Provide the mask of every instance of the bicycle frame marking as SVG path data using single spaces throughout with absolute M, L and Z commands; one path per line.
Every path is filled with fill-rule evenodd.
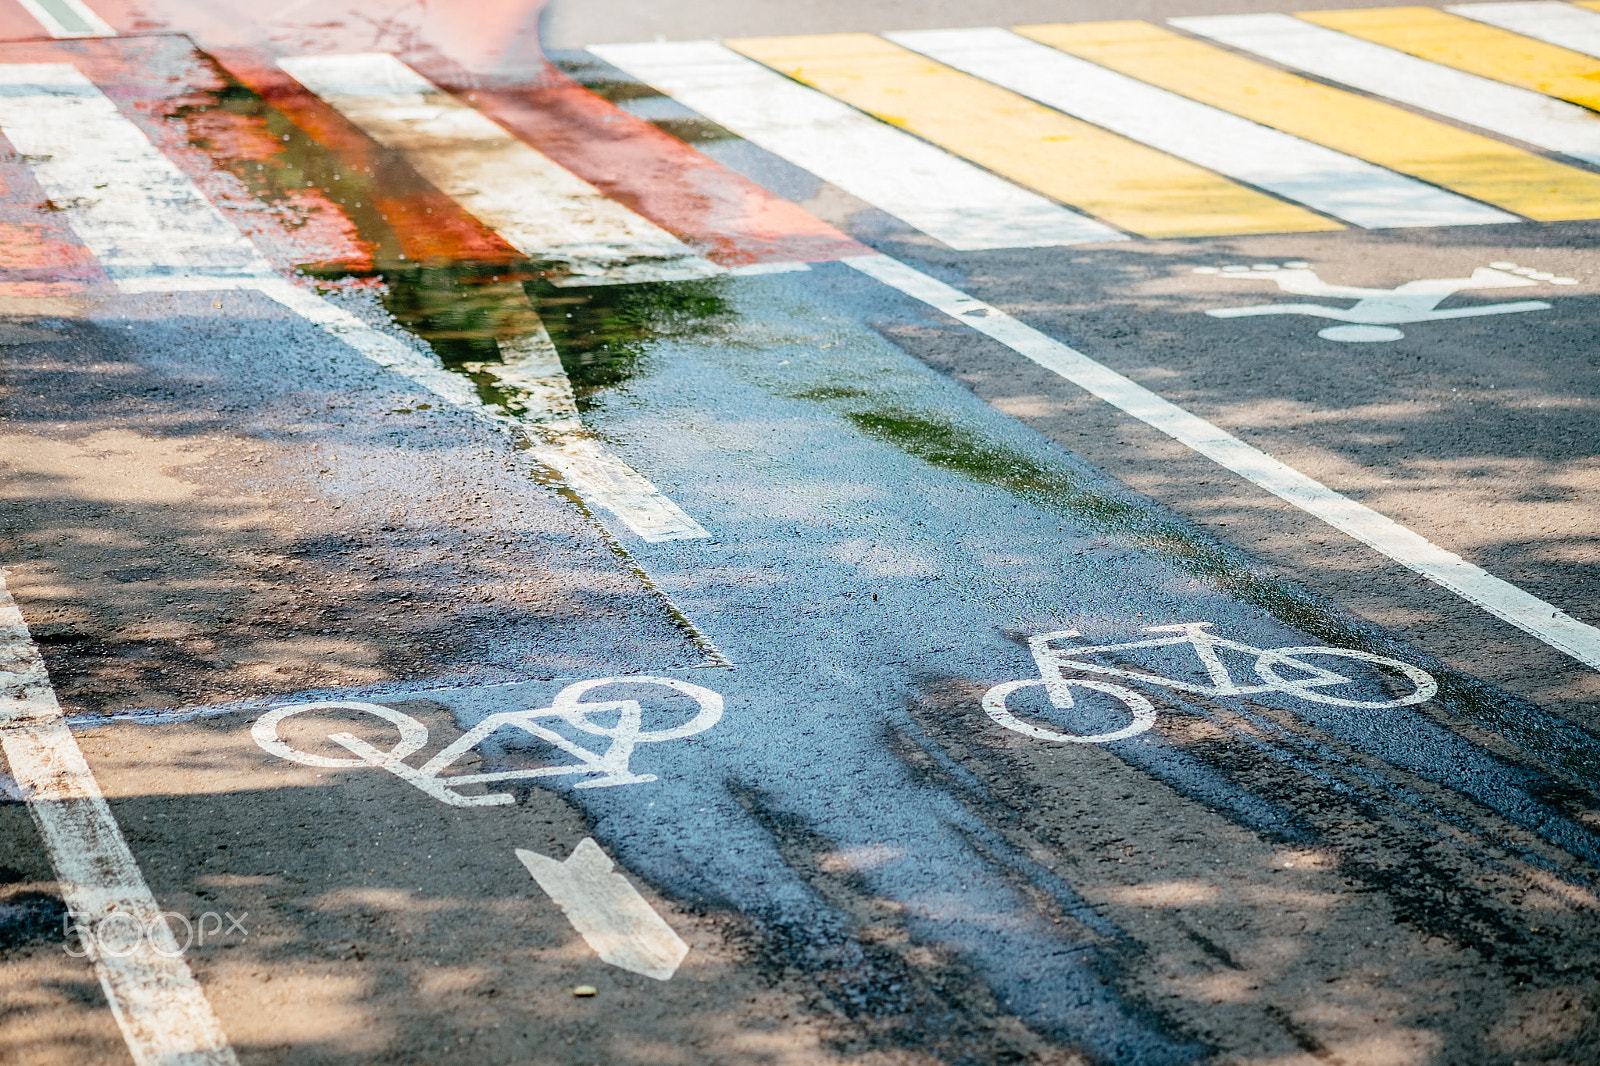
M 1080 630 L 1065 630 L 1033 636 L 1028 643 L 1041 676 L 994 686 L 983 698 L 984 710 L 1000 725 L 1029 736 L 1060 743 L 1107 743 L 1138 735 L 1153 726 L 1157 714 L 1148 699 L 1133 690 L 1109 682 L 1068 675 L 1068 671 L 1122 678 L 1203 695 L 1229 697 L 1275 692 L 1317 703 L 1364 709 L 1384 709 L 1425 702 L 1437 693 L 1437 682 L 1423 670 L 1397 660 L 1354 649 L 1309 646 L 1263 649 L 1208 633 L 1209 621 L 1146 627 L 1144 633 L 1177 634 L 1115 644 L 1052 646 L 1052 642 L 1080 637 Z M 1122 729 L 1092 736 L 1062 733 L 1023 721 L 1005 706 L 1010 693 L 1025 687 L 1042 687 L 1054 707 L 1069 710 L 1073 705 L 1073 686 L 1109 695 L 1124 703 L 1134 720 Z M 1415 688 L 1402 697 L 1379 700 L 1350 699 L 1321 690 L 1355 683 L 1352 678 L 1307 660 L 1312 655 L 1350 659 L 1384 666 L 1408 678 Z M 1142 670 L 1126 669 L 1082 660 L 1089 654 L 1169 647 L 1189 644 L 1207 674 L 1210 683 L 1187 681 Z M 1242 684 L 1236 680 L 1219 652 L 1225 650 L 1253 656 L 1260 684 Z M 1282 669 L 1296 670 L 1305 676 L 1283 677 Z
M 610 677 L 574 683 L 559 692 L 548 707 L 492 714 L 417 768 L 404 761 L 427 745 L 428 728 L 412 716 L 382 705 L 352 701 L 327 701 L 290 705 L 272 710 L 253 723 L 252 738 L 268 753 L 304 765 L 328 768 L 369 766 L 386 770 L 445 804 L 464 807 L 513 804 L 513 794 L 464 795 L 455 790 L 465 785 L 586 774 L 600 775 L 576 784 L 575 788 L 608 787 L 656 781 L 656 775 L 634 773 L 629 766 L 636 744 L 675 740 L 705 731 L 715 725 L 723 713 L 723 697 L 711 690 L 675 679 L 652 677 Z M 397 726 L 401 737 L 387 752 L 347 732 L 331 733 L 327 738 L 351 752 L 356 758 L 331 758 L 293 749 L 278 736 L 279 725 L 291 716 L 315 710 L 353 710 L 371 714 Z M 575 763 L 499 772 L 440 776 L 454 763 L 504 727 L 514 727 L 575 757 Z M 593 689 L 612 684 L 658 684 L 695 699 L 700 707 L 694 717 L 678 727 L 652 731 L 642 730 L 643 709 L 636 700 L 582 702 L 579 697 Z M 585 733 L 612 739 L 604 753 L 595 753 L 537 722 L 542 718 L 556 718 Z M 592 715 L 617 713 L 617 724 L 608 728 L 590 720 Z

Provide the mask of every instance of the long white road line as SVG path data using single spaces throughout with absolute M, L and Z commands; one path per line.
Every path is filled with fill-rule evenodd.
M 712 41 L 595 45 L 589 51 L 732 132 L 957 250 L 1056 246 L 1127 239 L 1124 234 L 1011 183 Z
M 1580 106 L 1458 70 L 1282 14 L 1261 14 L 1173 18 L 1169 23 L 1184 30 L 1342 84 L 1591 163 L 1600 164 L 1600 117 Z
M 1546 602 L 1443 549 L 1391 519 L 1327 487 L 1072 348 L 1020 322 L 1004 312 L 890 257 L 875 255 L 843 260 L 850 266 L 926 304 L 984 334 L 1226 468 L 1591 668 L 1600 670 L 1600 630 L 1578 620 Z
M 721 273 L 722 269 L 696 255 L 677 238 L 602 193 L 387 53 L 300 56 L 280 59 L 279 66 L 381 144 L 401 154 L 416 171 L 535 262 L 559 264 L 567 273 L 552 279 L 558 286 L 695 279 Z
M 43 660 L 0 572 L 0 746 L 42 838 L 66 902 L 136 1066 L 237 1066 L 237 1059 L 202 989 L 198 985 L 96 782 L 63 717 Z
M 278 276 L 248 241 L 104 94 L 70 64 L 0 65 L 0 129 L 29 161 L 40 184 L 63 209 L 67 221 L 124 292 L 255 289 L 278 301 L 380 365 L 401 374 L 445 400 L 502 424 L 522 422 L 533 439 L 532 456 L 558 472 L 586 503 L 606 509 L 646 541 L 704 538 L 710 535 L 647 480 L 570 422 L 571 393 L 557 361 L 544 360 L 538 369 L 548 388 L 527 390 L 529 401 L 551 409 L 528 411 L 515 420 L 483 404 L 468 381 L 443 369 L 439 361 L 364 323 L 354 315 Z
M 1517 0 L 1517 2 L 1488 2 L 1445 6 L 1446 11 L 1591 56 L 1600 57 L 1600 13 L 1570 5 L 1559 0 Z
M 1364 228 L 1491 224 L 1509 220 L 1502 212 L 1419 181 L 1148 84 L 998 28 L 893 32 L 886 38 L 953 67 L 1144 144 L 1295 201 Z
M 50 36 L 61 39 L 117 36 L 117 32 L 80 0 L 18 0 L 21 6 L 41 24 Z

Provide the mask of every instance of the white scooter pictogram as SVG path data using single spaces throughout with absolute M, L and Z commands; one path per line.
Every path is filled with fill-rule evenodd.
M 1268 315 L 1302 315 L 1335 320 L 1344 324 L 1321 329 L 1317 336 L 1338 342 L 1381 342 L 1401 339 L 1404 335 L 1397 325 L 1549 309 L 1552 305 L 1544 301 L 1530 300 L 1438 310 L 1439 303 L 1459 291 L 1533 286 L 1543 281 L 1555 284 L 1577 284 L 1576 280 L 1503 262 L 1478 268 L 1467 278 L 1419 279 L 1388 290 L 1331 284 L 1322 280 L 1307 262 L 1195 268 L 1195 273 L 1215 275 L 1229 280 L 1274 281 L 1281 291 L 1303 296 L 1354 299 L 1354 306 L 1340 307 L 1309 303 L 1265 304 L 1207 310 L 1206 314 L 1219 319 Z

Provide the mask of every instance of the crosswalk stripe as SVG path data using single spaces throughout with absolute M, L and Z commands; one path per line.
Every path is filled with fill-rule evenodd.
M 38 21 L 53 38 L 63 39 L 117 36 L 116 31 L 105 22 L 80 0 L 18 0 L 22 7 Z
M 35 177 L 54 201 L 71 205 L 65 214 L 74 231 L 122 292 L 137 292 L 194 289 L 198 280 L 212 288 L 247 287 L 277 275 L 246 238 L 219 214 L 184 174 L 157 150 L 102 92 L 70 64 L 0 64 L 1 129 L 18 152 L 29 159 Z M 158 204 L 159 223 L 150 216 Z
M 1087 59 L 1276 128 L 1530 217 L 1544 221 L 1600 217 L 1600 177 L 1379 101 L 1314 82 L 1144 22 L 1115 22 L 1023 28 L 1020 32 Z M 1213 19 L 1174 20 L 1182 27 L 1203 34 L 1227 32 L 1230 45 L 1242 37 L 1246 49 L 1265 43 Z M 1485 208 L 1485 221 L 1512 221 L 1509 216 Z M 1296 26 L 1317 29 L 1290 18 Z
M 1337 223 L 1233 182 L 1167 154 L 1059 112 L 877 36 L 854 34 L 728 40 L 728 47 L 1003 176 L 1124 229 L 1150 238 L 1340 229 Z
M 504 426 L 516 421 L 528 426 L 533 457 L 560 473 L 585 503 L 605 508 L 646 541 L 704 538 L 709 534 L 643 477 L 571 423 L 570 397 L 551 396 L 550 378 L 561 373 L 559 363 L 536 349 L 509 353 L 503 379 L 532 399 L 545 398 L 545 409 L 526 419 L 511 419 L 482 404 L 471 381 L 444 369 L 437 360 L 366 324 L 351 313 L 279 276 L 251 244 L 99 89 L 70 64 L 0 64 L 0 131 L 29 162 L 40 185 L 59 204 L 69 225 L 124 292 L 254 289 L 277 301 L 374 362 L 405 377 L 448 402 Z
M 1365 228 L 1451 225 L 1484 221 L 1480 205 L 1416 180 L 1155 87 L 999 28 L 890 33 L 886 37 L 956 68 L 1153 147 Z
M 1284 64 L 1477 127 L 1593 163 L 1600 163 L 1600 117 L 1581 107 L 1522 88 L 1500 82 L 1288 16 L 1270 15 L 1173 20 L 1174 24 L 1257 53 Z M 1472 28 L 1465 19 L 1450 20 Z
M 1430 8 L 1400 8 L 1394 9 L 1313 12 L 1298 15 L 1304 20 L 1432 62 L 1593 109 L 1600 106 L 1600 61 L 1580 53 Z M 1456 98 L 1450 101 L 1463 116 L 1485 108 L 1488 100 Z M 1578 110 L 1573 117 L 1573 124 L 1600 131 L 1600 116 Z M 1600 163 L 1600 151 L 1591 148 L 1585 159 Z M 1509 127 L 1497 132 L 1528 138 Z M 1596 134 L 1590 133 L 1591 142 L 1600 141 Z
M 390 54 L 288 56 L 278 65 L 383 146 L 399 153 L 417 172 L 537 263 L 557 265 L 564 273 L 550 279 L 558 285 L 677 280 L 711 276 L 722 272 L 674 237 L 559 166 L 468 105 L 441 90 Z
M 1600 117 L 1578 106 L 1449 67 L 1283 14 L 1174 19 L 1175 25 L 1333 81 L 1590 162 L 1600 163 Z M 1569 186 L 1567 196 L 1580 198 L 1568 207 L 1579 214 L 1540 215 L 1526 210 L 1521 212 L 1537 218 L 1592 217 L 1593 201 L 1600 179 L 1586 173 L 1580 180 L 1583 190 Z M 1482 194 L 1483 198 L 1520 211 L 1520 207 Z M 1560 165 L 1545 161 L 1546 168 Z M 1452 19 L 1469 27 L 1473 23 Z M 1542 180 L 1531 173 L 1528 180 Z M 1562 180 L 1548 174 L 1546 180 Z
M 1515 2 L 1482 2 L 1445 6 L 1446 11 L 1591 56 L 1600 57 L 1600 19 L 1594 10 L 1582 10 L 1583 5 L 1575 5 L 1555 0 L 1515 0 Z
M 1066 209 L 788 78 L 713 41 L 598 45 L 588 48 L 595 55 L 757 146 L 784 159 L 957 250 L 1040 247 L 1127 239 L 1120 231 Z

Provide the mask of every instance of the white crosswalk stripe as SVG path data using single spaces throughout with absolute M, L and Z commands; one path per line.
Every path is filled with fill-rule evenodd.
M 36 178 L 123 292 L 255 289 L 275 299 L 380 365 L 404 376 L 449 402 L 503 423 L 512 420 L 482 405 L 468 380 L 445 370 L 438 361 L 369 326 L 345 310 L 280 277 L 250 243 L 99 89 L 69 64 L 0 64 L 0 130 L 31 163 Z M 547 419 L 534 418 L 532 455 L 561 474 L 584 501 L 607 510 L 647 541 L 704 538 L 707 532 L 633 469 L 581 432 L 550 433 Z
M 1600 57 L 1600 13 L 1576 7 L 1558 0 L 1519 0 L 1515 2 L 1474 3 L 1446 6 L 1445 11 L 1591 56 Z
M 1358 226 L 1370 228 L 1461 225 L 1505 222 L 1505 214 L 1416 180 L 1149 85 L 999 28 L 889 33 L 889 39 L 956 68 L 1147 145 L 1272 192 Z
M 1055 204 L 783 76 L 714 42 L 593 45 L 589 51 L 725 128 L 956 249 L 963 250 L 1050 246 L 1127 239 L 1123 233 Z
M 1591 163 L 1600 164 L 1600 117 L 1583 107 L 1425 60 L 1282 14 L 1263 14 L 1174 18 L 1168 21 L 1181 29 L 1339 83 Z
M 350 55 L 318 55 L 283 58 L 278 65 L 374 139 L 401 154 L 416 171 L 536 262 L 559 264 L 566 272 L 551 279 L 559 285 L 679 280 L 711 276 L 722 272 L 667 232 L 603 194 L 452 95 L 443 92 L 391 54 L 373 53 Z

